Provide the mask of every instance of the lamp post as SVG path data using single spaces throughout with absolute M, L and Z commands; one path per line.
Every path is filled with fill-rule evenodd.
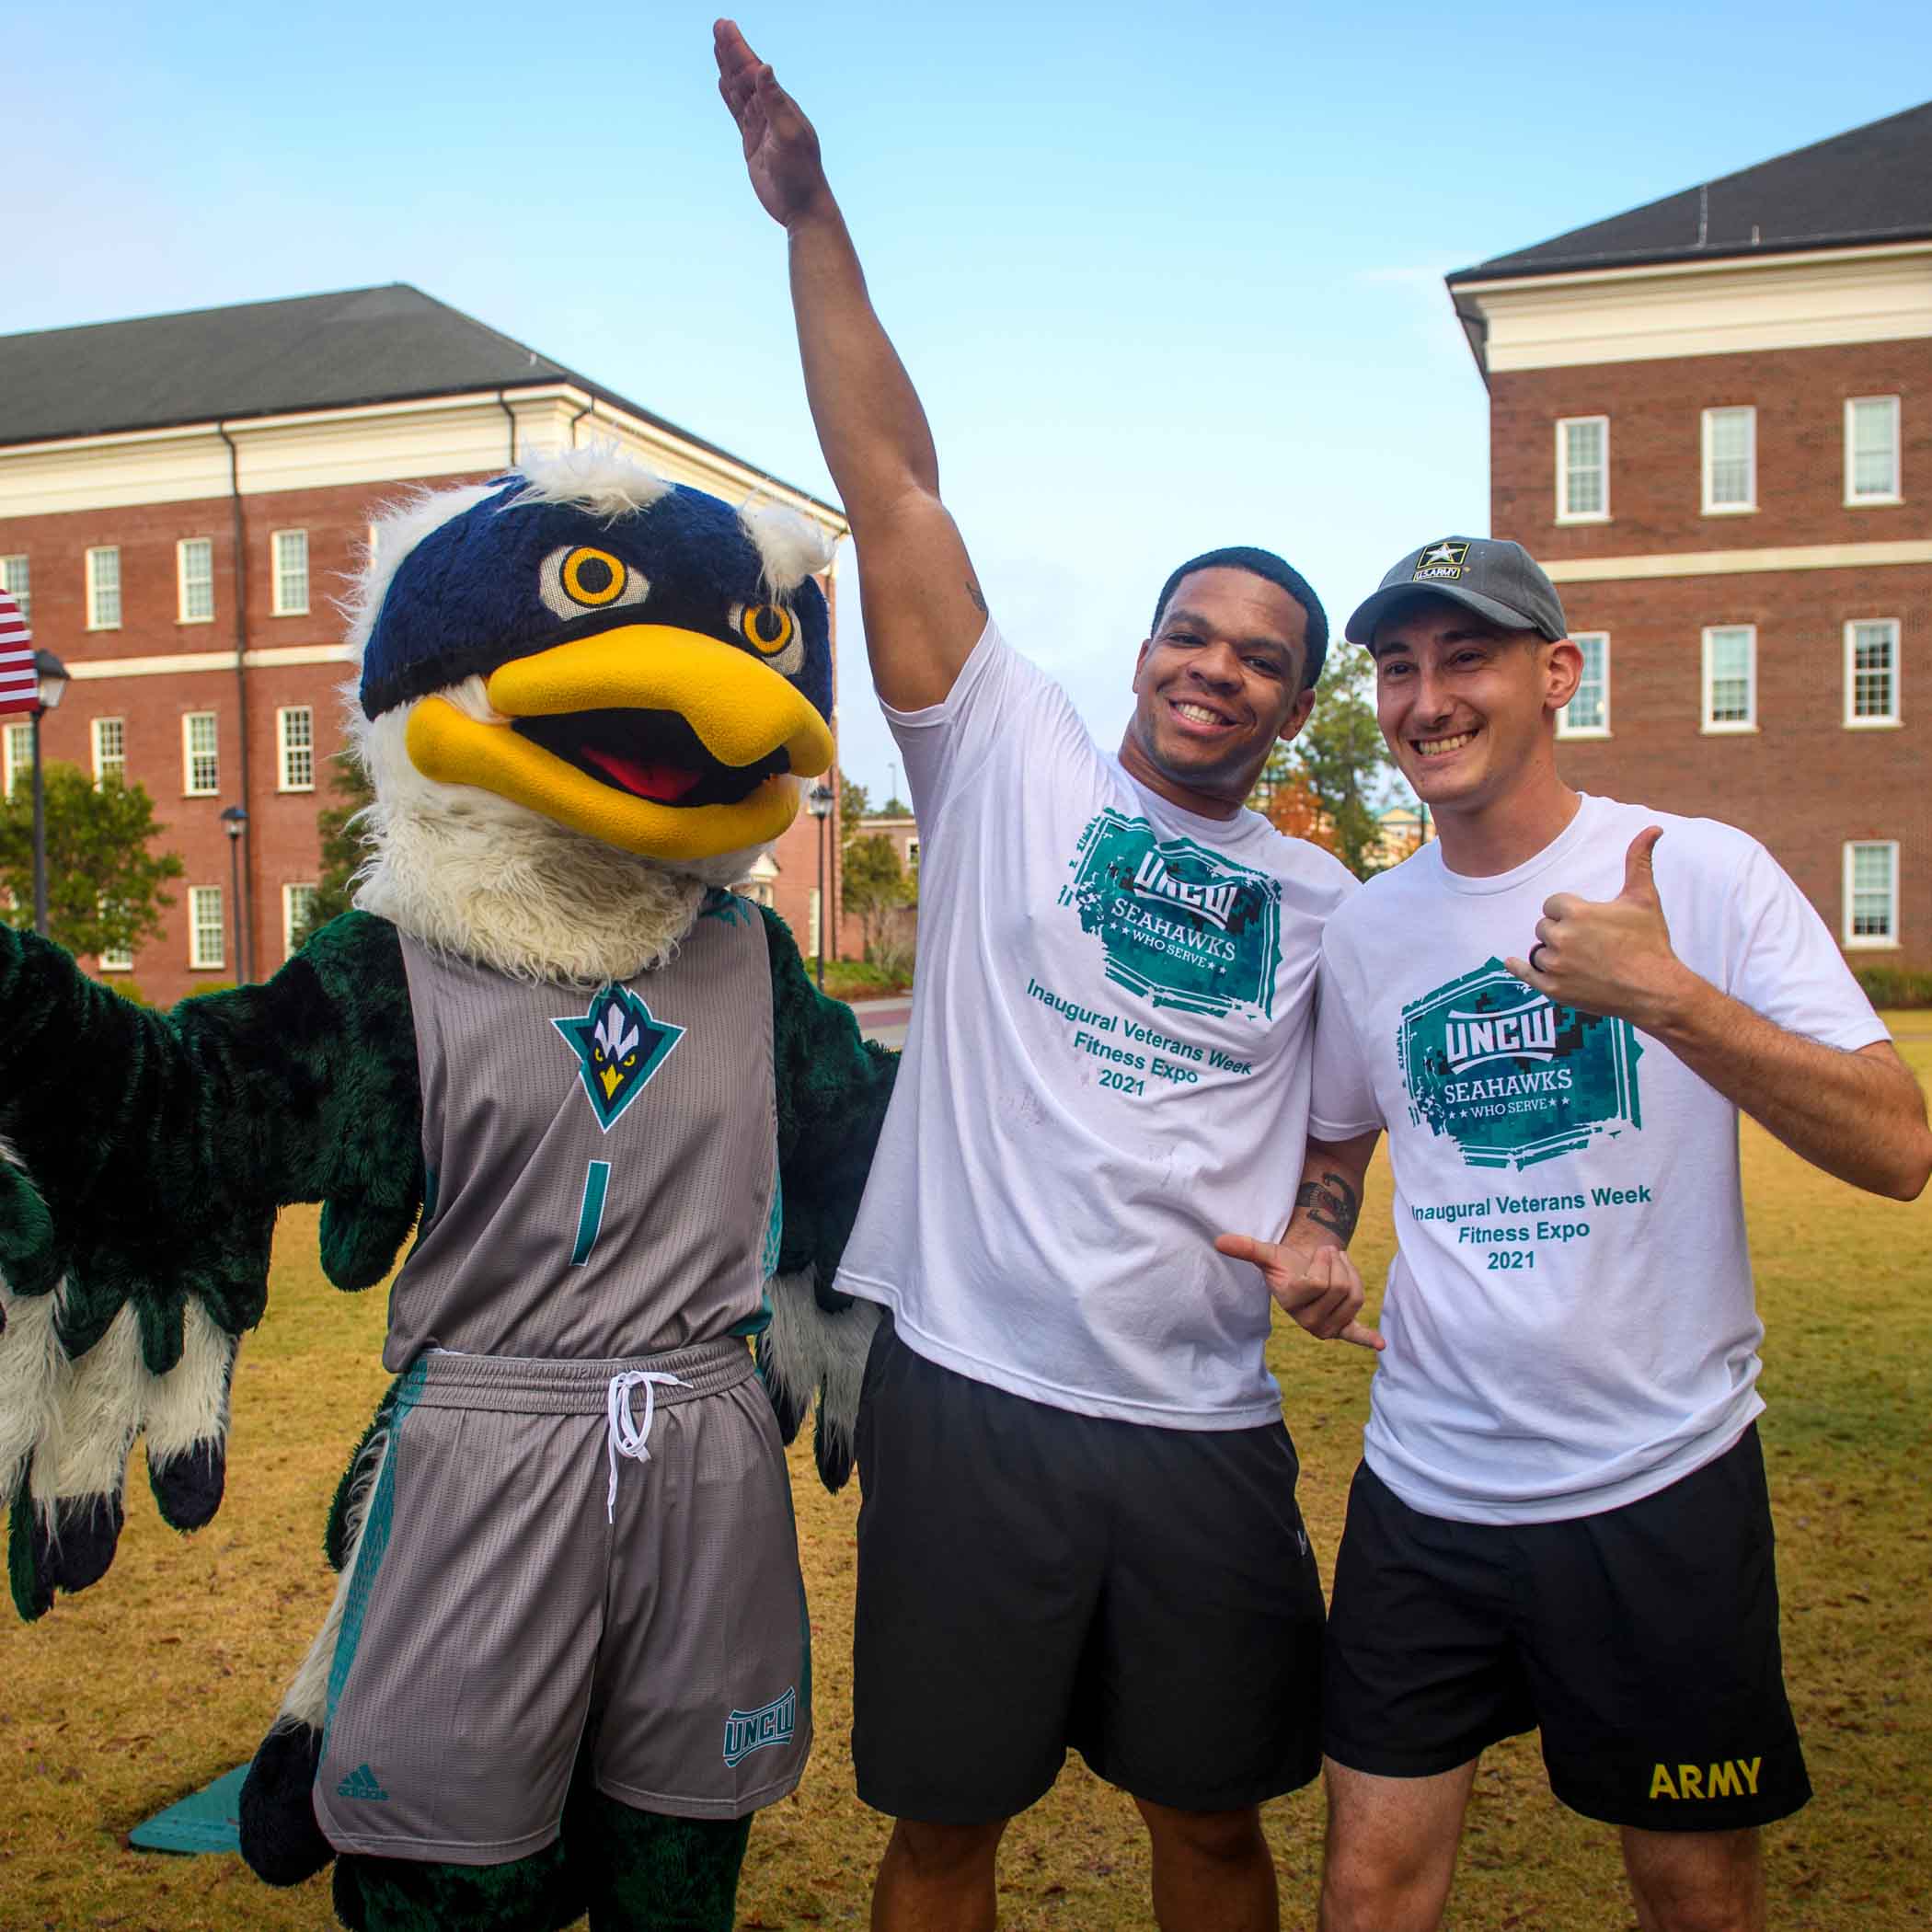
M 42 716 L 58 707 L 70 679 L 64 663 L 50 650 L 39 650 L 33 654 L 37 684 L 37 701 L 31 715 L 32 783 L 33 919 L 35 933 L 42 937 L 48 937 L 49 919 L 44 799 L 40 731 Z
M 819 990 L 822 991 L 827 912 L 825 891 L 825 856 L 826 821 L 834 806 L 834 795 L 828 786 L 819 781 L 807 792 L 805 806 L 817 823 L 818 853 L 818 897 L 816 982 Z
M 231 895 L 234 906 L 234 925 L 236 953 L 236 972 L 238 981 L 244 976 L 244 960 L 245 952 L 239 873 L 240 842 L 247 827 L 248 814 L 241 805 L 233 805 L 221 811 L 220 820 L 231 845 Z

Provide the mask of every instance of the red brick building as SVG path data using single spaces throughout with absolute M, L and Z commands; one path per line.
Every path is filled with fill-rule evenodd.
M 144 785 L 167 830 L 155 843 L 185 861 L 163 935 L 132 958 L 84 962 L 164 1005 L 197 989 L 274 971 L 320 869 L 316 811 L 331 802 L 329 757 L 340 747 L 347 666 L 335 600 L 357 568 L 373 514 L 403 486 L 482 479 L 523 458 L 599 440 L 616 443 L 660 474 L 739 501 L 755 494 L 801 511 L 835 540 L 847 530 L 840 512 L 406 285 L 0 338 L 0 581 L 26 609 L 36 646 L 63 659 L 74 682 L 41 728 L 44 757 Z M 818 941 L 820 824 L 803 812 L 746 886 L 786 916 L 808 956 Z M 30 772 L 30 728 L 9 719 L 0 730 L 0 778 L 9 791 Z M 836 815 L 824 832 L 827 951 L 836 952 Z M 240 804 L 247 827 L 232 849 L 221 814 Z
M 1587 661 L 1586 681 L 1559 727 L 1563 774 L 1581 788 L 1735 822 L 1763 840 L 1811 900 L 1854 962 L 1932 969 L 1932 103 L 1450 276 L 1449 289 L 1490 393 L 1492 533 L 1520 541 L 1551 570 Z

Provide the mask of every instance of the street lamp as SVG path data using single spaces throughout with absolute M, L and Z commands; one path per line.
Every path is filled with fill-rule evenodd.
M 44 802 L 40 730 L 42 715 L 58 707 L 70 679 L 66 667 L 53 652 L 40 649 L 33 653 L 37 685 L 37 701 L 31 715 L 32 779 L 33 917 L 36 935 L 46 938 L 49 930 Z
M 233 805 L 221 811 L 220 820 L 231 845 L 231 894 L 233 902 L 236 978 L 242 979 L 244 972 L 243 918 L 239 879 L 240 842 L 247 827 L 248 814 L 241 805 Z
M 818 782 L 807 792 L 805 801 L 806 809 L 817 822 L 818 852 L 818 903 L 816 981 L 819 990 L 822 991 L 827 910 L 825 890 L 825 856 L 826 821 L 834 804 L 834 794 L 823 782 Z

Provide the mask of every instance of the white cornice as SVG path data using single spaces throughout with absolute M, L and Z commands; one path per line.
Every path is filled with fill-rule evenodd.
M 119 678 L 179 674 L 184 673 L 233 672 L 237 662 L 235 650 L 183 652 L 71 661 L 67 671 L 75 681 L 102 681 Z M 351 662 L 352 655 L 345 645 L 317 645 L 252 648 L 244 656 L 247 669 Z
M 220 428 L 234 439 L 243 497 L 318 489 L 381 486 L 493 472 L 508 466 L 512 428 L 518 457 L 557 451 L 600 436 L 617 443 L 668 477 L 738 500 L 753 495 L 786 504 L 810 518 L 834 541 L 849 533 L 842 513 L 742 463 L 565 383 L 500 392 L 495 389 L 398 402 L 0 447 L 0 519 L 224 499 L 230 494 L 230 458 Z
M 1556 582 L 1592 582 L 1842 569 L 1857 569 L 1932 563 L 1932 541 L 1907 540 L 1563 559 L 1545 563 L 1546 573 Z
M 1932 241 L 1883 247 L 1790 253 L 1510 278 L 1454 287 L 1458 307 L 1482 317 L 1485 366 L 1492 374 L 1535 369 L 1932 338 Z

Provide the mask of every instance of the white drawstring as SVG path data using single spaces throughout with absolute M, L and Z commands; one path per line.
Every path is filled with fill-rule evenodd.
M 647 1445 L 654 1417 L 654 1385 L 666 1384 L 689 1386 L 679 1375 L 661 1372 L 630 1371 L 612 1376 L 607 1389 L 607 1445 L 609 1470 L 606 1519 L 613 1522 L 618 1481 L 617 1463 L 619 1455 L 643 1463 L 650 1460 Z M 646 1400 L 641 1428 L 635 1423 L 629 1406 L 630 1390 L 640 1385 L 645 1387 Z

